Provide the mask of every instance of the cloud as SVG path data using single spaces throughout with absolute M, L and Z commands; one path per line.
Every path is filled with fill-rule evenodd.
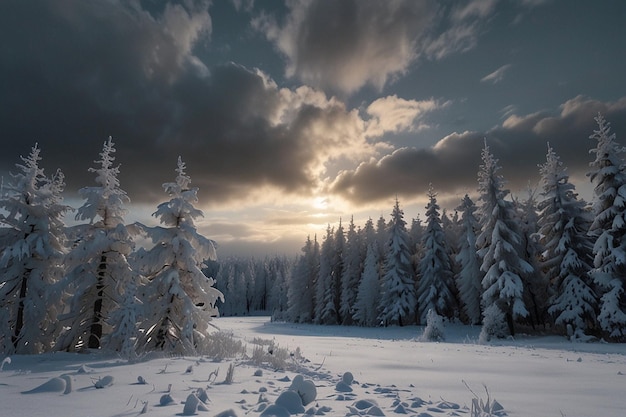
M 505 74 L 511 66 L 510 64 L 507 64 L 500 67 L 491 73 L 483 77 L 480 81 L 483 82 L 489 82 L 493 84 L 496 84 L 503 80 Z
M 464 5 L 459 3 L 448 8 L 444 8 L 431 18 L 435 28 L 430 29 L 420 47 L 419 53 L 430 59 L 442 59 L 449 55 L 456 53 L 462 53 L 472 49 L 477 45 L 478 39 L 483 30 L 484 24 L 495 11 L 497 4 L 497 0 L 472 0 Z
M 465 5 L 460 5 L 453 11 L 452 15 L 453 19 L 457 21 L 461 21 L 466 20 L 473 17 L 477 17 L 484 18 L 490 15 L 495 9 L 498 0 L 471 0 Z
M 95 179 L 88 172 L 108 136 L 112 136 L 117 149 L 116 162 L 121 164 L 120 182 L 135 204 L 160 202 L 165 198 L 161 184 L 173 180 L 178 155 L 185 161 L 194 186 L 199 187 L 201 203 L 219 206 L 234 201 L 252 202 L 286 200 L 296 195 L 311 196 L 320 188 L 333 162 L 355 165 L 356 161 L 378 156 L 390 148 L 377 134 L 411 131 L 421 125 L 421 115 L 436 107 L 436 103 L 402 100 L 394 97 L 371 105 L 371 114 L 361 115 L 357 109 L 348 109 L 343 102 L 311 87 L 280 88 L 266 73 L 234 64 L 206 66 L 194 53 L 200 42 L 210 42 L 211 19 L 206 2 L 186 2 L 181 5 L 166 4 L 157 10 L 152 2 L 72 2 L 29 1 L 0 4 L 0 24 L 5 35 L 0 40 L 0 63 L 5 87 L 0 98 L 0 127 L 3 133 L 3 151 L 0 157 L 0 171 L 14 170 L 15 165 L 36 141 L 42 150 L 42 165 L 49 173 L 60 167 L 66 175 L 68 197 L 72 197 L 79 188 L 93 184 Z M 381 106 L 394 109 L 391 118 L 379 113 Z M 148 3 L 153 9 L 141 8 Z
M 497 0 L 478 0 L 452 7 L 433 1 L 396 0 L 392 1 L 360 0 L 331 1 L 319 0 L 297 0 L 288 3 L 289 10 L 287 16 L 279 22 L 274 14 L 261 14 L 253 20 L 253 27 L 263 33 L 286 58 L 286 76 L 297 78 L 307 84 L 344 93 L 352 93 L 367 85 L 381 90 L 385 85 L 406 73 L 411 65 L 420 58 L 441 59 L 450 54 L 475 47 L 483 23 L 494 11 Z
M 287 58 L 287 75 L 296 77 L 306 83 L 324 88 L 332 88 L 347 92 L 353 92 L 368 84 L 380 89 L 393 77 L 405 73 L 415 57 L 416 44 L 432 13 L 429 2 L 397 1 L 388 2 L 347 0 L 338 2 L 320 0 L 288 2 L 289 13 L 284 22 L 279 23 L 271 16 L 263 15 L 254 20 L 254 26 L 265 34 Z
M 424 121 L 424 115 L 435 110 L 441 109 L 450 103 L 445 103 L 441 104 L 436 100 L 432 99 L 420 101 L 402 99 L 394 95 L 377 99 L 367 107 L 366 112 L 372 118 L 367 122 L 366 131 L 366 135 L 372 137 L 380 137 L 387 133 L 408 132 L 416 132 L 430 127 Z
M 521 116 L 510 115 L 502 125 L 485 132 L 471 132 L 453 133 L 443 138 L 434 146 L 426 149 L 402 148 L 380 158 L 361 163 L 356 169 L 343 171 L 327 185 L 328 191 L 359 204 L 385 200 L 397 195 L 407 199 L 414 199 L 425 194 L 429 183 L 433 183 L 442 197 L 474 191 L 484 138 L 488 141 L 490 148 L 503 168 L 503 174 L 508 182 L 507 187 L 514 191 L 524 189 L 529 181 L 534 184 L 539 179 L 537 165 L 543 162 L 548 141 L 567 166 L 571 175 L 584 176 L 590 163 L 589 149 L 596 145 L 588 139 L 595 127 L 594 116 L 600 111 L 611 124 L 619 142 L 620 135 L 626 136 L 626 96 L 614 102 L 603 102 L 580 96 L 561 104 L 559 114 L 553 115 L 544 112 Z

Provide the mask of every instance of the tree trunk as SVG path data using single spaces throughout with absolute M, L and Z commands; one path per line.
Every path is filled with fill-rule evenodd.
M 103 330 L 102 317 L 102 312 L 104 293 L 104 278 L 106 271 L 106 263 L 107 259 L 105 254 L 102 254 L 99 266 L 98 267 L 97 281 L 96 285 L 97 295 L 95 302 L 94 302 L 92 323 L 90 327 L 90 333 L 88 341 L 88 348 L 96 349 L 100 348 L 100 341 L 102 337 Z
M 507 310 L 506 315 L 506 319 L 509 330 L 511 336 L 515 336 L 515 326 L 513 316 L 511 312 Z
M 14 347 L 16 351 L 21 337 L 21 333 L 24 323 L 23 324 L 24 316 L 24 300 L 26 296 L 28 283 L 28 278 L 30 274 L 30 270 L 26 270 L 24 275 L 21 281 L 18 307 L 16 319 L 14 333 L 12 337 L 12 342 Z

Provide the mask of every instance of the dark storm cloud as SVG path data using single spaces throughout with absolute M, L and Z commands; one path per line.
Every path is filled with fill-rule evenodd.
M 155 6 L 155 2 L 70 0 L 42 1 L 7 1 L 0 4 L 0 72 L 1 76 L 0 121 L 4 147 L 0 159 L 0 171 L 13 170 L 21 155 L 26 155 L 35 142 L 39 143 L 46 173 L 60 167 L 66 175 L 68 194 L 93 183 L 94 179 L 88 172 L 108 135 L 112 136 L 117 148 L 116 162 L 121 163 L 121 184 L 135 203 L 163 199 L 161 184 L 174 179 L 177 155 L 183 157 L 194 185 L 201 187 L 200 197 L 207 203 L 245 197 L 265 185 L 284 191 L 306 193 L 316 186 L 318 166 L 325 157 L 319 149 L 332 151 L 351 142 L 351 134 L 341 130 L 355 122 L 355 114 L 348 112 L 342 104 L 308 90 L 281 90 L 261 73 L 232 64 L 208 68 L 194 56 L 194 48 L 198 42 L 210 42 L 211 22 L 207 2 L 185 2 L 183 6 L 161 2 L 159 10 L 144 10 L 142 4 Z M 339 136 L 328 135 L 329 130 L 341 132 Z
M 474 132 L 454 133 L 440 140 L 434 147 L 426 149 L 402 148 L 380 159 L 362 163 L 357 169 L 342 171 L 329 186 L 329 191 L 343 196 L 357 203 L 361 203 L 385 200 L 396 195 L 412 198 L 425 195 L 429 183 L 433 183 L 440 194 L 473 193 L 477 185 L 477 173 L 481 162 L 480 155 L 486 139 L 491 151 L 498 160 L 509 189 L 519 191 L 525 188 L 530 181 L 533 186 L 539 178 L 537 165 L 545 162 L 546 148 L 548 141 L 560 156 L 570 174 L 584 175 L 589 169 L 591 158 L 588 151 L 596 145 L 589 137 L 596 127 L 594 118 L 600 111 L 610 123 L 619 143 L 626 143 L 626 97 L 611 103 L 605 103 L 579 96 L 563 104 L 558 115 L 538 113 L 523 117 L 511 116 L 502 125 L 487 132 Z
M 397 0 L 391 1 L 359 0 L 328 1 L 324 0 L 299 0 L 288 3 L 289 13 L 282 22 L 272 15 L 262 15 L 253 21 L 253 26 L 264 33 L 287 58 L 287 74 L 315 86 L 351 93 L 368 84 L 381 89 L 390 81 L 405 74 L 412 63 L 421 57 L 428 59 L 440 59 L 452 53 L 469 50 L 475 46 L 481 30 L 481 22 L 491 15 L 498 0 L 474 0 L 449 4 L 432 1 Z

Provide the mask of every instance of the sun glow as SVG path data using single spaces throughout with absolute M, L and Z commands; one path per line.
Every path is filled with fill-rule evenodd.
M 326 210 L 328 207 L 328 198 L 319 196 L 314 198 L 313 202 L 313 206 L 315 209 L 322 210 Z

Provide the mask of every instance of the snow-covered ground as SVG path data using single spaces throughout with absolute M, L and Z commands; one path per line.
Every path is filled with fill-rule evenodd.
M 288 359 L 289 369 L 281 370 L 251 364 L 244 358 L 215 361 L 208 358 L 157 357 L 133 363 L 96 353 L 82 354 L 50 354 L 35 356 L 14 356 L 4 361 L 0 376 L 0 416 L 82 416 L 137 416 L 143 412 L 149 416 L 167 416 L 186 415 L 191 407 L 184 404 L 190 394 L 203 387 L 208 395 L 207 411 L 200 405 L 196 415 L 214 416 L 226 410 L 234 411 L 223 415 L 260 416 L 263 410 L 281 410 L 273 406 L 277 400 L 291 407 L 295 401 L 287 394 L 278 399 L 292 384 L 298 374 L 315 385 L 316 399 L 302 409 L 329 416 L 358 415 L 404 415 L 429 416 L 470 415 L 472 400 L 476 396 L 486 400 L 485 386 L 490 396 L 503 406 L 507 416 L 623 417 L 626 407 L 626 345 L 598 343 L 571 343 L 557 337 L 524 337 L 482 345 L 475 343 L 480 329 L 463 326 L 447 326 L 445 343 L 417 342 L 423 328 L 363 328 L 272 323 L 267 317 L 218 318 L 212 323 L 244 341 L 251 356 L 253 349 L 269 349 L 269 341 L 295 355 Z M 230 364 L 236 364 L 232 383 L 224 384 Z M 342 380 L 347 371 L 355 378 L 349 386 Z M 159 405 L 168 392 L 173 401 L 168 405 Z M 310 383 L 304 386 L 303 393 L 311 391 Z

